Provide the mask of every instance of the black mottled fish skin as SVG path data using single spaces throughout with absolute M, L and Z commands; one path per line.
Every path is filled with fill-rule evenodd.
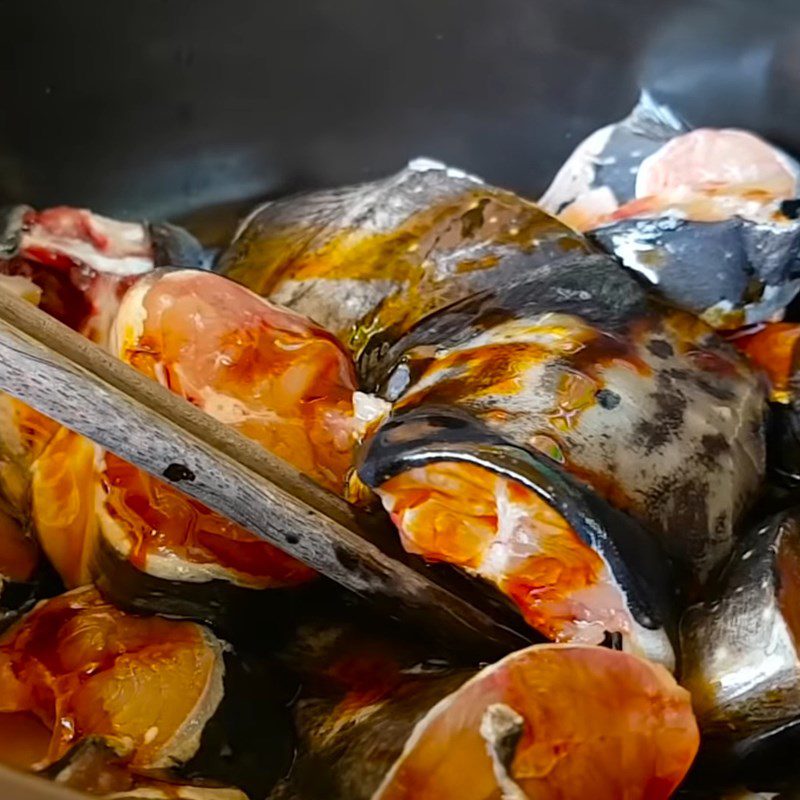
M 396 413 L 445 404 L 471 414 L 509 442 L 531 451 L 533 440 L 543 435 L 558 445 L 566 469 L 632 515 L 659 537 L 667 551 L 702 583 L 716 563 L 730 552 L 737 523 L 758 492 L 764 472 L 765 387 L 743 357 L 700 322 L 653 299 L 640 283 L 610 257 L 583 255 L 531 269 L 523 280 L 484 291 L 427 316 L 394 342 L 370 342 L 358 365 L 365 386 L 395 404 Z M 559 417 L 565 381 L 581 381 L 580 409 L 566 419 Z M 584 342 L 563 353 L 552 341 L 551 324 Z

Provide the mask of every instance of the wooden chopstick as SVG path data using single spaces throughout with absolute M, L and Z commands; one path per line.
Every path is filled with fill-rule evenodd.
M 515 613 L 503 605 L 490 600 L 461 577 L 429 569 L 417 558 L 404 555 L 386 526 L 371 524 L 340 498 L 318 486 L 287 463 L 139 373 L 34 306 L 8 292 L 0 292 L 0 388 L 157 477 L 171 481 L 183 491 L 294 556 L 341 585 L 374 602 L 382 612 L 421 625 L 440 638 L 478 648 L 489 656 L 531 643 Z
M 59 785 L 39 776 L 18 772 L 4 765 L 0 765 L 0 796 L 5 800 L 86 800 L 88 795 Z

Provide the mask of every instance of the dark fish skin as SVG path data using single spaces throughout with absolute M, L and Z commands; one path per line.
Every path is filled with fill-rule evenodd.
M 532 267 L 516 279 L 488 287 L 428 317 L 395 342 L 377 337 L 365 348 L 358 362 L 358 370 L 366 388 L 371 391 L 377 391 L 390 400 L 396 400 L 404 389 L 397 383 L 396 370 L 399 364 L 410 365 L 413 358 L 408 354 L 416 348 L 434 347 L 446 348 L 468 344 L 475 337 L 505 323 L 551 313 L 569 314 L 580 318 L 591 325 L 604 325 L 611 335 L 623 333 L 627 325 L 638 316 L 646 315 L 649 307 L 646 293 L 608 258 L 601 255 L 570 256 L 554 263 Z M 393 381 L 391 389 L 386 385 L 389 380 Z
M 772 742 L 786 737 L 800 726 L 800 661 L 796 644 L 800 632 L 797 600 L 800 589 L 800 508 L 794 507 L 766 519 L 750 528 L 738 543 L 728 562 L 707 594 L 707 600 L 688 609 L 681 620 L 682 682 L 692 693 L 695 712 L 709 748 L 733 749 L 741 760 L 747 757 L 752 760 Z
M 559 465 L 545 456 L 514 445 L 468 414 L 457 409 L 425 407 L 396 415 L 382 426 L 363 452 L 358 468 L 359 477 L 374 490 L 390 478 L 409 469 L 443 461 L 463 462 L 480 465 L 493 472 L 512 478 L 533 491 L 561 514 L 585 543 L 601 554 L 624 593 L 628 607 L 637 623 L 651 630 L 663 629 L 674 635 L 674 595 L 669 562 L 652 536 L 626 515 L 612 508 L 581 482 L 575 480 Z
M 231 581 L 220 579 L 197 581 L 173 580 L 153 575 L 138 568 L 116 550 L 101 532 L 92 555 L 92 570 L 95 584 L 105 598 L 124 611 L 140 614 L 160 614 L 173 618 L 190 620 L 208 625 L 220 636 L 233 643 L 252 643 L 258 635 L 254 629 L 270 631 L 273 636 L 278 637 L 290 628 L 299 609 L 310 600 L 314 592 L 314 587 L 273 588 L 266 591 L 239 585 Z
M 63 590 L 63 585 L 53 570 L 43 560 L 36 574 L 28 582 L 11 582 L 0 579 L 0 629 L 15 621 L 21 612 L 28 611 L 37 600 L 54 595 Z M 202 248 L 195 238 L 179 227 L 166 223 L 146 223 L 151 238 L 154 266 L 164 266 L 168 264 L 180 264 L 187 267 L 200 268 L 203 264 Z M 28 205 L 0 206 L 0 260 L 9 260 L 19 255 L 25 216 L 34 211 Z M 0 505 L 26 527 L 30 525 L 29 492 L 28 488 L 22 496 L 24 503 L 20 505 L 15 498 L 6 497 L 4 492 L 0 490 Z M 39 453 L 32 453 L 23 460 L 4 437 L 0 437 L 0 451 L 4 460 L 13 463 L 18 460 L 19 474 L 28 482 L 31 463 Z M 39 454 L 50 439 L 42 441 Z M 13 424 L 13 418 L 9 417 L 8 424 Z M 60 298 L 68 303 L 70 297 Z M 58 429 L 54 425 L 51 436 Z
M 205 725 L 198 750 L 188 762 L 174 771 L 176 777 L 200 782 L 210 780 L 242 789 L 251 800 L 262 800 L 291 767 L 294 757 L 296 738 L 289 705 L 299 689 L 297 680 L 273 660 L 238 651 L 225 653 L 224 695 L 219 707 Z
M 446 405 L 470 414 L 509 443 L 533 451 L 538 447 L 562 462 L 569 473 L 639 520 L 658 537 L 666 550 L 700 584 L 732 548 L 736 525 L 758 492 L 764 473 L 764 439 L 765 385 L 743 357 L 698 320 L 661 305 L 609 257 L 578 255 L 528 270 L 525 279 L 484 291 L 429 316 L 393 344 L 375 342 L 364 351 L 358 365 L 366 386 L 394 404 L 394 414 Z
M 767 431 L 768 463 L 772 478 L 779 484 L 787 488 L 795 489 L 800 486 L 800 397 L 795 393 L 788 403 L 770 403 L 770 413 Z
M 154 268 L 165 267 L 200 269 L 206 266 L 207 259 L 202 245 L 187 231 L 175 225 L 164 222 L 152 222 L 147 224 L 152 244 Z
M 32 609 L 39 601 L 57 595 L 65 590 L 59 576 L 46 560 L 42 558 L 34 574 L 26 581 L 12 581 L 0 576 L 0 635 L 23 615 Z
M 716 327 L 727 328 L 768 318 L 790 304 L 800 288 L 800 225 L 759 223 L 737 217 L 718 222 L 700 222 L 665 217 L 652 218 L 631 218 L 597 228 L 587 235 L 603 249 L 619 257 L 624 265 L 648 277 L 657 276 L 656 290 L 677 306 L 697 314 Z
M 513 281 L 535 265 L 559 260 L 572 252 L 591 252 L 595 246 L 530 202 L 438 163 L 419 159 L 395 175 L 372 183 L 292 197 L 257 208 L 244 222 L 229 248 L 220 257 L 217 269 L 256 292 L 314 319 L 340 337 L 357 355 L 372 338 L 393 339 L 431 311 L 486 288 Z
M 776 203 L 756 220 L 737 215 L 715 222 L 681 218 L 681 212 L 640 210 L 635 216 L 601 225 L 588 232 L 587 236 L 653 285 L 665 299 L 702 317 L 713 326 L 726 329 L 766 320 L 780 314 L 800 291 L 800 222 L 790 207 Z M 645 92 L 627 119 L 601 129 L 584 141 L 568 159 L 539 203 L 551 213 L 560 213 L 584 193 L 604 187 L 610 190 L 620 207 L 636 198 L 636 177 L 643 162 L 671 140 L 692 130 L 671 109 L 655 101 Z
M 298 627 L 290 641 L 276 653 L 278 660 L 302 685 L 292 708 L 297 738 L 295 759 L 290 774 L 268 796 L 268 800 L 369 800 L 401 752 L 416 723 L 442 698 L 454 691 L 477 672 L 474 665 L 451 662 L 451 654 L 422 645 L 416 636 L 412 638 L 374 618 L 353 623 L 352 613 L 332 612 L 330 606 L 317 610 Z

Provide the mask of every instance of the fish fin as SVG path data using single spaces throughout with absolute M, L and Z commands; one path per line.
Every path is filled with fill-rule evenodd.
M 669 106 L 658 102 L 646 88 L 642 88 L 636 105 L 626 119 L 620 122 L 633 132 L 647 138 L 666 141 L 691 130 L 691 126 Z

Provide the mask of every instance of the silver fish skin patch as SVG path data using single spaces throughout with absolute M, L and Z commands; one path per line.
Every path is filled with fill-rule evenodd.
M 800 716 L 800 657 L 797 646 L 799 616 L 796 608 L 800 578 L 800 515 L 795 508 L 770 517 L 751 529 L 738 544 L 707 601 L 691 607 L 684 613 L 680 627 L 682 658 L 682 682 L 692 693 L 695 712 L 704 735 L 710 738 L 736 742 L 752 736 L 765 734 Z
M 260 206 L 245 220 L 230 247 L 221 257 L 217 269 L 258 293 L 310 317 L 337 335 L 358 355 L 367 341 L 376 337 L 389 342 L 424 315 L 472 293 L 511 280 L 538 264 L 554 261 L 576 251 L 592 252 L 596 247 L 532 203 L 512 193 L 488 185 L 461 170 L 427 159 L 415 159 L 404 169 L 389 178 L 350 187 L 308 193 Z

